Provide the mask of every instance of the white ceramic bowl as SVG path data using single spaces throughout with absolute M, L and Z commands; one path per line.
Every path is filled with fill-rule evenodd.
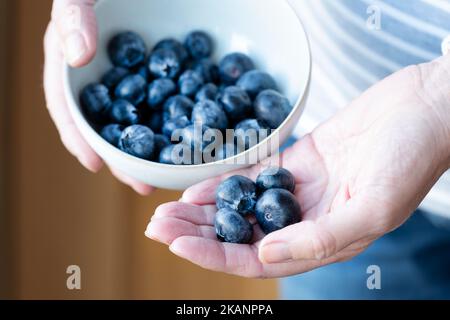
M 307 37 L 300 21 L 287 1 L 282 0 L 101 0 L 95 5 L 99 28 L 99 41 L 97 56 L 88 66 L 78 69 L 66 67 L 64 85 L 70 111 L 77 126 L 88 143 L 104 160 L 107 164 L 144 183 L 163 188 L 181 190 L 201 181 L 247 165 L 243 159 L 254 156 L 267 147 L 269 139 L 264 140 L 258 145 L 234 157 L 220 162 L 190 166 L 173 166 L 150 162 L 136 158 L 122 152 L 106 142 L 91 127 L 82 114 L 79 104 L 79 94 L 83 87 L 89 83 L 98 81 L 105 72 L 111 67 L 106 50 L 108 40 L 119 31 L 132 30 L 142 35 L 150 49 L 158 41 L 166 37 L 176 37 L 182 40 L 189 31 L 201 29 L 210 33 L 215 41 L 215 50 L 214 57 L 217 61 L 228 53 L 238 51 L 248 54 L 255 62 L 258 68 L 273 75 L 281 90 L 290 100 L 294 107 L 290 115 L 274 134 L 283 142 L 290 136 L 302 113 L 308 89 L 311 67 L 311 59 Z

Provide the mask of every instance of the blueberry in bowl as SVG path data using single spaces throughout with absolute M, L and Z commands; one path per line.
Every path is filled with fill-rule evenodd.
M 118 99 L 113 102 L 110 108 L 110 120 L 114 123 L 125 125 L 132 125 L 140 123 L 140 117 L 139 110 L 132 104 L 126 100 Z
M 136 106 L 143 102 L 146 97 L 146 87 L 147 85 L 145 79 L 141 75 L 136 74 L 130 75 L 125 77 L 117 86 L 115 90 L 115 98 L 119 99 L 123 99 L 128 101 Z
M 269 89 L 263 91 L 259 93 L 255 100 L 254 104 L 254 108 L 257 119 L 264 122 L 268 124 L 271 129 L 277 129 L 284 121 L 290 113 L 292 111 L 292 107 L 288 99 L 281 94 L 274 90 Z
M 186 63 L 187 62 L 189 58 L 189 54 L 188 52 L 181 42 L 176 39 L 172 38 L 168 38 L 160 40 L 153 49 L 153 51 L 155 51 L 159 49 L 168 49 L 174 51 L 178 56 L 182 64 Z
M 120 137 L 118 145 L 121 150 L 129 154 L 138 158 L 145 159 L 151 159 L 153 155 L 155 148 L 154 138 L 154 134 L 151 129 L 145 126 L 139 125 L 133 125 L 124 129 Z
M 218 95 L 217 99 L 230 119 L 236 122 L 247 118 L 251 116 L 253 109 L 252 102 L 246 91 L 236 86 L 228 86 Z
M 271 89 L 273 90 L 277 90 L 277 86 L 276 82 L 271 75 L 265 72 L 258 70 L 251 70 L 242 75 L 237 82 L 237 86 L 246 91 L 249 96 L 253 99 L 262 91 Z
M 269 0 L 265 2 L 228 0 L 229 11 L 216 3 L 204 0 L 173 0 L 169 3 L 152 0 L 136 0 L 132 2 L 105 0 L 97 2 L 95 9 L 99 27 L 97 53 L 93 61 L 82 69 L 65 68 L 64 86 L 69 109 L 75 123 L 86 142 L 111 166 L 140 181 L 154 186 L 172 189 L 181 189 L 210 177 L 250 165 L 244 160 L 256 154 L 270 141 L 259 134 L 256 142 L 240 148 L 235 135 L 228 141 L 227 131 L 235 129 L 240 123 L 258 125 L 262 129 L 271 129 L 270 136 L 282 144 L 291 133 L 302 112 L 310 74 L 310 58 L 307 40 L 300 22 L 290 6 L 281 1 Z M 193 118 L 197 119 L 205 125 L 219 128 L 224 141 L 211 153 L 214 159 L 201 161 L 188 166 L 160 161 L 163 149 L 178 149 L 180 143 L 171 139 L 173 133 L 192 125 Z M 282 120 L 267 123 L 266 103 L 258 103 L 258 113 L 255 100 L 264 90 L 273 90 L 286 97 L 291 107 Z M 144 126 L 153 132 L 153 153 L 147 153 L 151 142 L 136 153 L 129 140 L 119 141 L 118 137 L 132 126 Z M 197 102 L 210 100 L 222 109 L 228 121 L 226 126 L 213 117 L 223 118 L 216 106 L 203 111 L 214 110 L 212 118 L 197 110 L 193 117 L 194 106 Z M 250 98 L 236 102 L 224 99 L 223 93 L 229 93 L 234 85 Z M 190 77 L 180 84 L 180 76 L 188 70 L 198 73 L 203 80 L 201 85 Z M 167 101 L 177 95 L 185 97 L 189 103 L 166 107 Z M 267 25 L 266 21 L 282 19 L 284 23 Z M 271 75 L 276 85 L 271 84 L 263 74 Z M 170 144 L 156 136 L 164 133 Z M 270 155 L 271 151 L 257 159 L 261 159 Z M 145 139 L 151 140 L 149 134 L 144 134 Z M 255 5 L 262 9 L 254 12 Z M 161 147 L 156 147 L 158 138 Z
M 198 101 L 207 100 L 211 100 L 215 101 L 219 91 L 217 86 L 213 83 L 206 83 L 208 84 L 203 85 L 200 89 L 196 94 L 195 99 L 198 103 Z
M 157 78 L 170 78 L 175 79 L 181 73 L 182 69 L 183 62 L 177 53 L 173 50 L 166 48 L 161 48 L 152 52 L 148 60 L 148 67 L 152 75 Z
M 162 79 L 157 79 L 152 82 L 148 85 L 147 98 L 147 103 L 149 107 L 153 109 L 157 109 L 157 107 L 161 105 L 170 97 L 176 92 L 177 88 L 175 83 L 171 79 L 167 78 L 160 78 Z
M 255 65 L 253 61 L 250 57 L 243 53 L 236 52 L 227 55 L 220 61 L 219 68 L 219 74 L 221 79 L 225 84 L 232 85 L 236 83 L 242 75 L 251 70 L 255 69 Z
M 186 96 L 191 97 L 195 96 L 202 86 L 203 86 L 204 82 L 203 78 L 201 74 L 195 71 L 191 70 L 186 70 L 179 78 L 178 84 L 179 86 L 179 90 L 181 94 Z
M 84 111 L 91 121 L 95 123 L 104 122 L 108 116 L 109 110 L 111 106 L 112 102 L 109 91 L 107 87 L 101 84 L 92 83 L 86 86 L 82 91 L 80 95 L 80 103 Z
M 111 39 L 108 45 L 108 50 L 109 56 L 113 64 L 120 67 L 129 68 L 133 67 L 144 61 L 146 53 L 146 46 L 144 40 L 136 32 L 127 31 L 118 34 Z
M 207 58 L 210 57 L 213 51 L 213 41 L 211 37 L 206 32 L 202 31 L 193 31 L 187 35 L 185 42 L 185 46 L 191 57 L 195 59 Z
M 227 116 L 225 112 L 220 105 L 215 102 L 211 100 L 203 100 L 198 102 L 194 107 L 192 113 L 192 117 L 191 119 L 193 123 L 197 122 L 214 129 L 224 130 L 228 128 L 228 120 Z
M 101 129 L 100 133 L 103 139 L 104 139 L 109 143 L 114 146 L 118 148 L 119 146 L 119 141 L 121 136 L 124 129 L 124 125 L 114 124 L 110 124 Z

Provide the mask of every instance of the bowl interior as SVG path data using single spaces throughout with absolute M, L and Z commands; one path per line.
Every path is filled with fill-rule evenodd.
M 109 39 L 118 32 L 131 29 L 143 36 L 149 50 L 162 38 L 169 37 L 184 38 L 189 31 L 199 28 L 210 33 L 215 41 L 214 59 L 217 61 L 226 54 L 235 51 L 243 52 L 251 56 L 259 69 L 269 72 L 277 81 L 282 91 L 294 105 L 307 85 L 309 73 L 309 53 L 306 37 L 294 12 L 286 1 L 282 0 L 194 0 L 172 0 L 168 1 L 158 0 L 100 0 L 97 6 L 97 13 L 99 29 L 99 41 L 97 54 L 93 62 L 83 68 L 70 71 L 70 86 L 76 100 L 80 91 L 87 83 L 97 81 L 111 67 L 106 50 Z

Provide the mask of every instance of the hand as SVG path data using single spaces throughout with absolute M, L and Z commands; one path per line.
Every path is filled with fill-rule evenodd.
M 370 89 L 350 105 L 281 155 L 281 164 L 296 176 L 296 196 L 303 210 L 303 221 L 266 236 L 257 228 L 255 234 L 255 243 L 251 245 L 221 243 L 216 238 L 213 226 L 214 215 L 216 211 L 214 193 L 218 184 L 229 175 L 241 174 L 254 179 L 262 169 L 261 165 L 203 182 L 186 190 L 181 201 L 162 205 L 156 211 L 146 231 L 146 236 L 169 245 L 173 253 L 205 268 L 247 277 L 281 277 L 305 272 L 324 265 L 349 259 L 362 252 L 376 239 L 400 226 L 411 214 L 438 179 L 450 165 L 450 114 L 448 105 L 450 89 L 450 62 L 444 58 L 431 63 L 407 68 L 391 76 Z
M 93 8 L 95 0 L 55 0 L 53 4 L 52 18 L 48 26 L 44 41 L 45 54 L 44 87 L 48 110 L 59 132 L 62 141 L 66 148 L 88 169 L 93 172 L 99 171 L 103 165 L 103 161 L 92 149 L 83 138 L 72 119 L 68 109 L 62 85 L 63 81 L 63 66 L 65 61 L 73 67 L 81 67 L 90 62 L 95 55 L 97 40 L 97 30 L 95 14 Z M 116 169 L 110 168 L 114 175 L 123 182 L 131 186 L 134 190 L 143 195 L 150 194 L 153 188 L 128 177 Z

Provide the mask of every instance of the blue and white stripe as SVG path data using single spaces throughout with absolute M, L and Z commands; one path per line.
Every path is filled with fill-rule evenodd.
M 311 131 L 320 123 L 332 116 L 337 110 L 345 106 L 369 87 L 395 71 L 412 64 L 416 64 L 432 60 L 441 55 L 441 43 L 450 33 L 450 0 L 289 0 L 303 21 L 310 40 L 313 59 L 313 69 L 311 90 L 306 111 L 296 131 L 298 135 Z M 432 191 L 422 207 L 450 217 L 450 174 L 446 174 Z M 380 29 L 369 28 L 367 22 L 372 12 L 368 11 L 369 6 L 376 8 L 380 14 Z

